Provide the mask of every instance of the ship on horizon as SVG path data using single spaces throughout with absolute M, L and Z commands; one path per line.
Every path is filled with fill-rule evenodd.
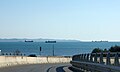
M 91 41 L 94 42 L 107 42 L 109 41 L 104 41 L 100 40 L 102 41 Z
M 56 41 L 45 41 L 45 43 L 56 43 Z
M 33 42 L 33 40 L 25 40 L 25 42 Z

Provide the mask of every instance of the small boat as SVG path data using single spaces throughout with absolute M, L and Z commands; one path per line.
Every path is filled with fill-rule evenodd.
M 33 42 L 33 40 L 25 40 L 25 42 Z

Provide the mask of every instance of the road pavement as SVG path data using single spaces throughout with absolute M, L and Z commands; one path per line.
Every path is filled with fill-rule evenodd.
M 54 64 L 50 63 L 52 64 L 34 64 L 24 65 L 12 66 L 8 67 L 0 68 L 0 72 L 72 72 L 71 69 L 70 71 L 68 67 L 72 66 L 68 63 L 60 63 Z

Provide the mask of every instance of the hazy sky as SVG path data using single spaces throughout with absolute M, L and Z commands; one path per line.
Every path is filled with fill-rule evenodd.
M 120 0 L 0 0 L 0 38 L 49 38 L 68 39 L 87 40 L 111 40 L 116 41 L 116 40 L 120 41 Z

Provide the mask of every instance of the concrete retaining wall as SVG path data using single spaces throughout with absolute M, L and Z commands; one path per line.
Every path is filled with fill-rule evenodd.
M 56 57 L 27 57 L 23 56 L 25 57 L 21 56 L 0 56 L 0 67 L 4 67 L 13 65 L 26 64 L 31 64 L 44 63 L 66 63 L 71 61 L 72 60 L 71 57 L 55 56 Z

